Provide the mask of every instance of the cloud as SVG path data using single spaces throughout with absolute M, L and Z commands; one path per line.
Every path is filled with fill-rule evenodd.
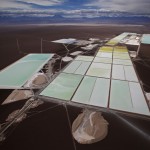
M 64 3 L 66 1 L 64 0 L 0 0 L 0 10 L 1 16 L 22 17 L 21 16 L 38 17 L 51 17 L 55 15 L 55 13 L 61 12 L 59 11 L 61 10 L 53 9 L 49 9 L 46 7 L 53 6 L 58 6 Z M 39 7 L 34 7 L 37 6 Z
M 26 0 L 0 0 L 0 15 L 3 16 L 8 16 L 17 17 L 21 16 L 38 17 L 52 17 L 58 14 L 64 16 L 62 17 L 71 18 L 80 18 L 84 17 L 88 18 L 107 17 L 118 17 L 122 16 L 126 17 L 131 16 L 150 16 L 150 4 L 149 0 L 125 0 L 127 1 L 121 0 L 83 0 L 85 1 L 77 0 Z
M 72 10 L 58 9 L 21 9 L 23 10 L 18 9 L 17 9 L 10 10 L 5 10 L 1 11 L 1 16 L 19 17 L 25 16 L 30 17 L 52 17 L 58 14 L 64 17 L 65 18 L 84 18 L 82 17 L 90 18 L 107 17 L 128 17 L 132 16 L 139 17 L 145 16 L 146 18 L 147 16 L 149 17 L 150 15 L 145 15 L 135 14 L 124 12 L 109 11 L 104 9 L 76 9 Z
M 63 16 L 66 18 L 80 18 L 84 17 L 89 18 L 94 18 L 99 17 L 98 10 L 96 9 L 78 9 L 74 10 L 71 10 L 67 11 L 69 10 L 63 12 Z
M 47 6 L 45 7 L 51 6 L 55 6 L 63 4 L 65 1 L 66 0 L 0 0 L 0 9 L 33 9 L 33 6 L 37 5 L 42 7 L 43 6 Z
M 150 13 L 150 1 L 148 0 L 106 0 L 108 1 L 104 0 L 92 0 L 94 1 L 85 4 L 85 6 L 91 7 L 95 7 L 104 9 L 112 11 L 122 11 L 126 12 L 139 13 Z
M 52 9 L 54 7 L 60 9 L 68 9 L 68 10 L 75 9 L 73 10 L 80 9 L 98 9 L 102 11 L 109 12 L 122 12 L 139 13 L 149 13 L 150 15 L 150 0 L 83 0 L 85 1 L 77 0 L 0 0 L 0 10 L 21 9 L 19 10 L 30 9 L 38 9 L 40 10 L 50 8 L 48 9 Z
M 62 13 L 63 11 L 64 10 L 50 9 L 51 10 L 47 9 L 46 10 L 44 9 L 45 10 L 41 9 L 43 10 L 39 9 L 25 9 L 21 10 L 17 9 L 12 9 L 14 10 L 9 11 L 11 10 L 4 10 L 0 12 L 1 13 L 0 15 L 2 16 L 17 17 L 24 17 L 22 16 L 31 17 L 52 17 L 56 14 L 58 13 Z
M 9 10 L 10 9 L 26 9 L 30 7 L 31 6 L 26 6 L 28 5 L 21 3 L 16 2 L 18 1 L 12 0 L 0 0 L 0 8 L 1 10 L 5 9 Z
M 23 3 L 36 5 L 45 6 L 49 6 L 60 5 L 64 3 L 64 0 L 27 0 L 29 1 L 25 0 L 18 0 L 18 2 Z

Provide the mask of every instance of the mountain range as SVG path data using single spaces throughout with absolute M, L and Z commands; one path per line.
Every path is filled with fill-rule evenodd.
M 105 23 L 116 24 L 114 23 L 121 24 L 150 24 L 150 17 L 146 16 L 116 16 L 108 16 L 90 17 L 91 18 L 85 17 L 80 17 L 76 18 L 72 17 L 64 17 L 63 15 L 57 14 L 51 17 L 49 16 L 46 17 L 40 16 L 37 17 L 35 16 L 12 16 L 0 15 L 0 24 L 28 24 L 39 23 L 43 24 L 48 23 L 94 23 L 98 24 Z

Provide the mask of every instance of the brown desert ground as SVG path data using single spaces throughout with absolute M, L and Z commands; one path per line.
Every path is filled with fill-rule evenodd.
M 16 25 L 12 26 L 0 26 L 0 69 L 1 69 L 12 63 L 23 56 L 18 51 L 17 44 L 17 40 L 16 42 L 17 38 L 19 43 L 19 48 L 20 50 L 25 52 L 26 53 L 40 53 L 41 51 L 41 38 L 44 40 L 50 41 L 59 39 L 64 38 L 68 38 L 87 39 L 92 37 L 94 38 L 98 38 L 102 39 L 115 37 L 115 36 L 124 32 L 146 33 L 150 33 L 150 26 L 134 25 L 94 25 L 89 26 L 87 25 L 81 25 L 83 26 L 75 25 L 70 25 L 72 26 L 67 25 L 63 26 L 64 25 L 22 25 L 14 26 Z M 43 53 L 47 53 L 59 51 L 59 49 L 56 44 L 52 44 L 51 42 L 43 42 Z
M 104 117 L 109 123 L 109 128 L 107 137 L 103 140 L 94 144 L 88 145 L 82 145 L 73 140 L 71 133 L 70 126 L 78 115 L 83 109 L 72 106 L 67 106 L 67 113 L 64 106 L 49 102 L 45 102 L 40 106 L 30 110 L 27 115 L 27 118 L 18 124 L 14 124 L 7 132 L 7 138 L 4 142 L 0 143 L 0 150 L 51 150 L 57 150 L 61 149 L 66 150 L 100 150 L 98 149 L 107 150 L 122 150 L 133 149 L 148 150 L 150 146 L 150 119 L 148 119 L 137 117 L 132 117 L 127 115 L 121 114 L 112 113 L 111 111 L 107 111 L 102 113 Z M 42 49 L 43 53 L 56 53 L 61 54 L 62 46 L 49 42 L 55 40 L 63 38 L 74 38 L 87 40 L 90 38 L 99 38 L 103 40 L 107 38 L 112 38 L 124 32 L 133 32 L 141 34 L 146 33 L 150 33 L 150 26 L 146 25 L 147 26 L 136 25 L 138 26 L 126 25 L 58 25 L 20 25 L 16 26 L 0 26 L 0 70 L 4 68 L 14 62 L 28 53 L 41 53 L 41 37 L 43 41 L 42 44 Z M 9 114 L 13 111 L 19 109 L 24 105 L 25 101 L 24 100 L 3 106 L 0 106 L 0 123 L 3 123 Z M 138 73 L 140 78 L 144 82 L 148 85 L 150 85 L 150 70 L 146 69 L 140 64 L 135 64 Z M 0 102 L 1 104 L 11 91 L 12 90 L 0 90 Z M 145 87 L 145 90 L 150 91 L 149 87 Z M 17 40 L 19 44 L 18 48 Z

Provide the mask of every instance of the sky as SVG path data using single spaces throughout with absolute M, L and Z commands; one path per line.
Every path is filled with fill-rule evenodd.
M 39 17 L 52 17 L 56 15 L 60 15 L 66 18 L 80 18 L 84 17 L 91 18 L 95 17 L 94 18 L 102 16 L 116 17 L 121 16 L 146 16 L 150 17 L 150 0 L 0 0 L 0 15 L 3 16 L 9 16 L 16 17 L 20 16 Z

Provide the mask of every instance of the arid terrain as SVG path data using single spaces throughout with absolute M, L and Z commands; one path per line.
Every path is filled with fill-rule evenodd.
M 148 150 L 150 146 L 150 120 L 143 118 L 133 117 L 121 114 L 117 114 L 107 111 L 102 113 L 105 118 L 109 123 L 109 129 L 108 134 L 106 138 L 100 142 L 94 144 L 88 145 L 83 145 L 79 144 L 73 140 L 71 134 L 70 125 L 68 122 L 67 114 L 66 110 L 63 105 L 58 105 L 54 103 L 45 102 L 44 104 L 36 108 L 29 111 L 26 119 L 22 122 L 18 124 L 14 124 L 10 129 L 10 130 L 7 134 L 7 138 L 0 146 L 0 150 L 51 150 L 56 150 L 60 149 L 67 150 L 113 150 L 120 150 L 135 149 Z M 41 53 L 41 38 L 42 40 L 42 49 L 43 53 L 60 53 L 63 48 L 59 45 L 53 43 L 49 41 L 51 41 L 63 38 L 72 38 L 88 40 L 90 38 L 100 38 L 102 41 L 108 38 L 112 38 L 119 34 L 123 32 L 133 32 L 141 34 L 150 33 L 150 26 L 134 25 L 85 25 L 24 25 L 16 26 L 0 26 L 0 70 L 4 68 L 14 62 L 28 53 Z M 25 101 L 20 101 L 4 106 L 0 106 L 0 123 L 3 123 L 8 115 L 13 111 L 20 108 L 24 105 Z M 148 70 L 139 64 L 135 64 L 138 73 L 141 80 L 148 85 L 150 85 L 150 70 Z M 81 108 L 77 108 L 72 106 L 67 106 L 70 122 L 71 124 L 78 115 L 82 110 Z M 12 90 L 0 90 L 0 104 L 4 100 L 11 91 Z M 148 92 L 150 89 L 145 87 Z
M 18 52 L 17 41 L 18 39 L 19 44 L 19 48 L 20 50 L 25 52 L 26 53 L 40 53 L 41 51 L 41 38 L 44 40 L 50 41 L 55 40 L 62 38 L 75 38 L 79 39 L 98 38 L 103 39 L 107 38 L 111 38 L 123 32 L 147 33 L 149 33 L 150 32 L 150 28 L 149 26 L 133 25 L 99 25 L 101 26 L 95 25 L 96 26 L 92 25 L 87 26 L 83 25 L 82 26 L 76 25 L 70 25 L 72 26 L 67 25 L 63 26 L 63 25 L 19 25 L 17 26 L 1 26 L 0 29 L 0 69 L 1 69 L 12 63 L 23 56 Z M 52 52 L 59 51 L 59 49 L 56 44 L 54 44 L 50 42 L 43 42 L 43 53 L 47 53 Z

